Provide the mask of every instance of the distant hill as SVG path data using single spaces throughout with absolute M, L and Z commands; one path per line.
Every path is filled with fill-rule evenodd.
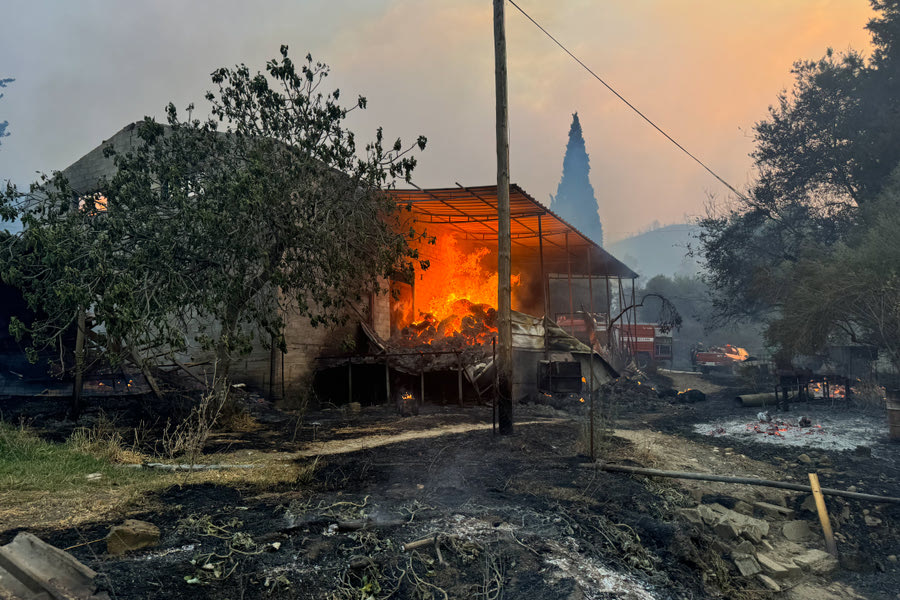
M 660 274 L 671 277 L 675 275 L 691 276 L 699 273 L 699 264 L 696 258 L 687 256 L 687 248 L 689 244 L 696 246 L 695 235 L 700 231 L 698 226 L 685 223 L 664 226 L 606 245 L 605 249 L 641 275 L 643 281 Z

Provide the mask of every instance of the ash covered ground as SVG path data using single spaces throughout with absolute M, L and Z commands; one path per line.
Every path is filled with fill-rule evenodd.
M 493 436 L 490 408 L 426 406 L 420 416 L 400 418 L 384 407 L 364 408 L 358 415 L 336 410 L 306 415 L 302 425 L 262 401 L 250 407 L 263 428 L 249 435 L 222 437 L 219 444 L 239 444 L 245 460 L 257 456 L 307 467 L 304 479 L 265 487 L 234 481 L 193 483 L 188 475 L 177 485 L 134 500 L 104 517 L 70 526 L 18 524 L 0 531 L 0 544 L 26 528 L 71 553 L 101 574 L 101 583 L 115 598 L 538 598 L 784 598 L 827 600 L 834 598 L 896 598 L 900 583 L 897 505 L 827 498 L 839 545 L 840 561 L 822 560 L 822 532 L 805 494 L 747 486 L 622 475 L 589 467 L 585 403 L 517 406 L 514 436 Z M 663 375 L 619 387 L 597 409 L 596 446 L 601 460 L 630 465 L 801 482 L 816 470 L 824 486 L 899 497 L 898 445 L 889 443 L 878 413 L 823 405 L 799 406 L 776 420 L 808 415 L 827 432 L 845 436 L 847 448 L 815 446 L 812 435 L 762 442 L 764 434 L 708 435 L 711 429 L 754 423 L 758 410 L 734 408 L 729 382 Z M 160 545 L 120 557 L 107 556 L 96 541 L 124 517 L 150 521 L 161 529 Z M 656 397 L 653 386 L 705 389 L 708 400 L 688 404 Z M 751 556 L 760 572 L 742 572 L 743 556 Z M 857 419 L 871 435 L 863 438 L 847 425 Z M 768 561 L 791 567 L 787 575 L 767 570 Z M 760 576 L 767 576 L 780 591 L 773 591 Z M 757 538 L 753 530 L 763 525 L 767 533 Z

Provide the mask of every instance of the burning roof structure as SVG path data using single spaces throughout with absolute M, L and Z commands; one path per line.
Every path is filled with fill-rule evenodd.
M 498 213 L 497 186 L 459 187 L 454 188 L 395 190 L 390 192 L 401 211 L 403 228 L 424 234 L 425 241 L 418 243 L 419 258 L 427 262 L 427 268 L 417 268 L 413 274 L 390 281 L 391 294 L 385 301 L 390 311 L 389 331 L 376 327 L 366 328 L 371 342 L 366 352 L 344 357 L 330 357 L 320 361 L 321 368 L 334 368 L 341 364 L 380 364 L 405 374 L 419 374 L 458 371 L 458 398 L 463 399 L 463 374 L 478 396 L 491 383 L 493 342 L 497 332 L 497 281 Z M 559 369 L 553 366 L 541 367 L 540 363 L 568 363 L 577 380 L 598 387 L 616 373 L 604 357 L 558 325 L 553 314 L 575 314 L 574 282 L 582 282 L 578 308 L 608 319 L 613 301 L 619 307 L 627 305 L 622 281 L 633 280 L 639 275 L 539 202 L 515 183 L 510 188 L 513 337 L 513 396 L 518 399 L 537 395 L 541 386 L 539 371 Z M 567 293 L 552 298 L 550 280 L 566 282 Z M 391 386 L 389 376 L 384 379 L 387 394 Z

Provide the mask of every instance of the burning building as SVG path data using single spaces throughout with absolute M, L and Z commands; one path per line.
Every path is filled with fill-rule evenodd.
M 320 358 L 320 368 L 339 372 L 353 365 L 382 365 L 373 372 L 385 371 L 382 398 L 391 394 L 392 372 L 404 388 L 415 387 L 418 396 L 442 396 L 439 392 L 429 393 L 429 387 L 449 388 L 460 402 L 466 396 L 483 396 L 492 386 L 493 342 L 498 331 L 496 310 L 498 234 L 497 186 L 461 187 L 391 191 L 405 219 L 402 227 L 426 234 L 417 249 L 428 267 L 390 281 L 391 294 L 375 300 L 366 352 L 344 357 L 334 356 Z M 547 391 L 582 390 L 582 385 L 598 387 L 615 373 L 606 358 L 597 351 L 607 346 L 601 339 L 577 339 L 574 325 L 567 331 L 555 321 L 573 323 L 573 316 L 596 323 L 606 321 L 614 306 L 628 306 L 625 290 L 631 290 L 637 274 L 515 185 L 510 187 L 513 336 L 513 395 L 517 400 Z M 555 292 L 551 282 L 565 283 L 564 293 Z M 327 379 L 332 385 L 347 377 L 334 376 Z M 456 382 L 447 376 L 456 371 Z
M 304 394 L 313 373 L 329 393 L 324 397 L 340 403 L 348 398 L 380 403 L 393 398 L 401 388 L 419 398 L 458 398 L 485 395 L 491 386 L 492 345 L 497 331 L 497 186 L 459 187 L 443 189 L 391 191 L 405 221 L 401 226 L 426 234 L 418 249 L 429 267 L 383 282 L 391 294 L 374 294 L 349 310 L 356 317 L 345 326 L 330 328 L 312 327 L 307 320 L 286 315 L 286 354 L 260 345 L 234 363 L 233 378 L 277 398 Z M 592 336 L 576 340 L 573 323 L 588 317 L 596 324 L 608 321 L 610 313 L 626 307 L 637 274 L 514 184 L 510 189 L 513 286 L 514 393 L 520 399 L 544 387 L 574 387 L 573 380 L 584 378 L 586 385 L 607 378 L 612 370 L 597 350 L 611 345 Z M 103 150 L 109 145 L 122 154 L 138 141 L 134 125 L 128 125 L 63 171 L 76 194 L 95 194 L 100 178 L 113 176 L 116 167 Z M 201 348 L 189 347 L 180 359 L 201 377 L 210 363 Z M 557 325 L 563 315 L 569 315 L 568 328 Z

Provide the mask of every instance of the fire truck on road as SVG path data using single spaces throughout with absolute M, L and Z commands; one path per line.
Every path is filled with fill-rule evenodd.
M 749 353 L 743 348 L 737 347 L 727 344 L 720 346 L 714 346 L 707 349 L 702 346 L 702 344 L 698 344 L 691 349 L 691 360 L 694 370 L 699 370 L 705 374 L 714 371 L 731 371 L 736 364 L 746 361 L 749 357 Z

